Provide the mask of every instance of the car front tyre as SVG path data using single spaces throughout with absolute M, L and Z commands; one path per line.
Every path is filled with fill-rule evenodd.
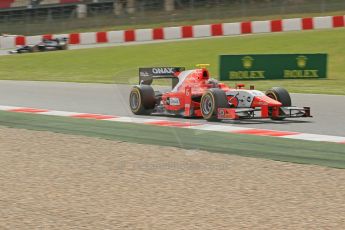
M 265 95 L 281 103 L 283 107 L 287 107 L 291 106 L 291 99 L 290 95 L 287 90 L 281 87 L 274 87 L 266 91 Z M 278 117 L 271 117 L 272 120 L 284 120 L 285 118 L 282 113 L 283 113 L 281 110 L 280 112 L 282 116 Z

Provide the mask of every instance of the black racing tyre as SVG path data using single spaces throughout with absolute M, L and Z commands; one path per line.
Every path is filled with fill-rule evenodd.
M 61 50 L 67 50 L 68 49 L 68 45 L 66 44 L 62 45 L 58 48 Z
M 148 85 L 141 85 L 139 86 L 134 86 L 131 91 L 130 94 L 129 100 L 130 108 L 133 113 L 137 115 L 150 115 L 155 106 L 155 95 L 154 91 L 152 87 Z
M 282 106 L 291 106 L 291 99 L 290 95 L 287 90 L 281 87 L 274 87 L 268 90 L 267 90 L 265 94 L 269 97 L 273 99 L 282 103 Z
M 31 53 L 35 52 L 39 51 L 38 50 L 37 46 L 34 46 L 29 49 L 29 50 Z
M 274 87 L 268 90 L 267 90 L 265 94 L 269 97 L 273 99 L 282 103 L 282 106 L 286 107 L 291 106 L 291 99 L 290 95 L 287 90 L 281 87 Z M 284 117 L 277 117 L 275 118 L 271 117 L 272 120 L 283 120 L 286 118 Z
M 42 46 L 38 46 L 37 49 L 38 47 L 38 51 L 42 52 L 46 51 L 46 47 Z
M 229 106 L 226 94 L 223 90 L 216 88 L 211 88 L 204 93 L 201 99 L 200 104 L 201 113 L 204 119 L 210 121 L 219 121 L 218 117 L 217 119 L 217 114 L 218 108 L 225 108 L 229 107 Z

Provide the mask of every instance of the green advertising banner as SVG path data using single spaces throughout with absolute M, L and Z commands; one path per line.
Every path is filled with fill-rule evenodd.
M 327 78 L 327 54 L 266 54 L 257 54 L 255 55 L 220 55 L 220 80 L 253 80 L 276 79 L 304 79 Z

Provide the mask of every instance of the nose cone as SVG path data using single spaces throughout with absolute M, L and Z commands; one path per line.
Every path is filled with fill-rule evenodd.
M 273 99 L 265 95 L 263 96 L 256 96 L 253 101 L 253 106 L 256 107 L 263 106 L 263 105 L 271 107 L 272 106 L 282 106 L 282 104 L 280 102 Z

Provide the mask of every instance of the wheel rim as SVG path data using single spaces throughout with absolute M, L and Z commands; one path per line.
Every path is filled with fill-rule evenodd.
M 278 101 L 278 99 L 275 94 L 274 94 L 270 92 L 265 95 L 272 99 Z
M 208 115 L 212 114 L 213 110 L 213 100 L 211 96 L 209 95 L 205 95 L 203 100 L 202 107 L 202 113 L 206 116 L 210 116 Z
M 139 96 L 137 92 L 132 92 L 130 96 L 130 106 L 132 110 L 137 110 L 140 104 L 139 101 Z

